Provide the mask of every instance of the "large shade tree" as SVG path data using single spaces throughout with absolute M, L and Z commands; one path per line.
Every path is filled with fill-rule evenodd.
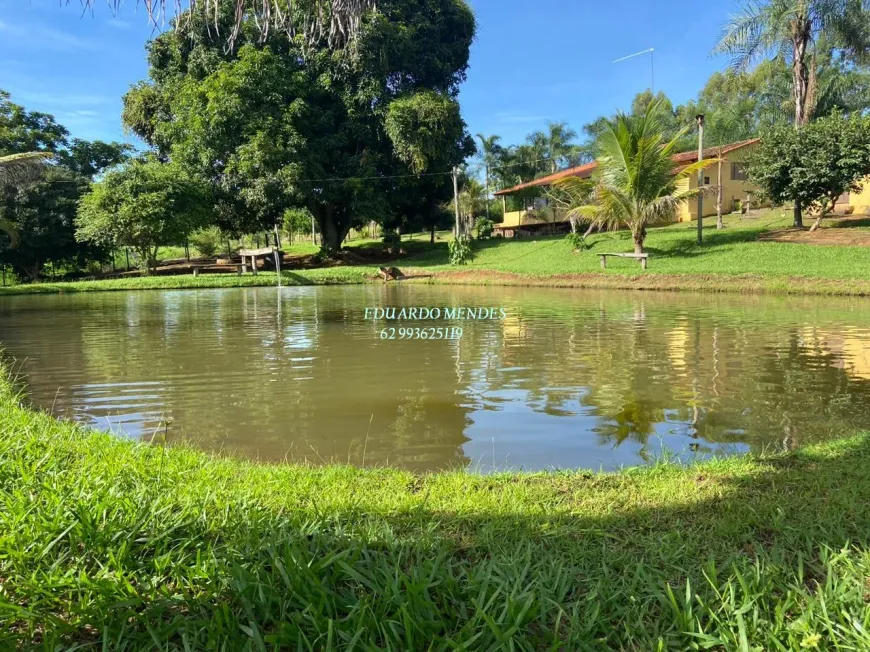
M 746 70 L 759 59 L 775 56 L 788 63 L 792 72 L 791 86 L 794 114 L 794 128 L 800 128 L 810 120 L 818 93 L 816 70 L 817 44 L 822 40 L 834 46 L 842 56 L 860 60 L 866 57 L 868 45 L 868 17 L 866 0 L 754 0 L 745 4 L 743 10 L 725 26 L 721 40 L 713 51 L 731 54 L 733 67 L 738 70 Z M 794 208 L 794 224 L 799 227 L 803 226 L 801 202 L 796 200 Z
M 100 141 L 68 140 L 68 131 L 49 114 L 30 110 L 12 101 L 9 93 L 0 89 L 0 230 L 6 235 L 0 236 L 0 263 L 11 265 L 19 277 L 36 279 L 45 264 L 79 261 L 96 252 L 90 248 L 77 245 L 73 236 L 73 218 L 77 201 L 86 190 L 92 177 L 126 157 L 130 147 L 120 143 L 105 143 Z
M 464 79 L 474 27 L 473 15 L 463 0 L 387 0 L 365 15 L 354 47 L 335 51 L 323 44 L 303 45 L 301 36 L 272 35 L 262 44 L 253 24 L 245 21 L 235 49 L 229 51 L 207 25 L 191 24 L 183 34 L 172 32 L 161 35 L 149 45 L 150 81 L 136 86 L 125 97 L 124 121 L 164 157 L 207 179 L 214 187 L 222 227 L 238 232 L 272 226 L 288 208 L 307 208 L 319 223 L 325 249 L 336 251 L 351 227 L 396 213 L 414 190 L 408 183 L 386 183 L 389 178 L 443 175 L 475 150 L 455 101 L 459 83 Z M 434 187 L 442 202 L 450 196 L 449 182 Z

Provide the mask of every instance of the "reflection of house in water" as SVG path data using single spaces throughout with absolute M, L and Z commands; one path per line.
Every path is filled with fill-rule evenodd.
M 833 356 L 833 360 L 828 361 L 830 366 L 843 370 L 852 377 L 861 379 L 870 380 L 870 333 L 865 331 L 843 332 L 833 332 L 818 328 L 808 327 L 800 330 L 800 337 L 809 354 L 820 356 Z

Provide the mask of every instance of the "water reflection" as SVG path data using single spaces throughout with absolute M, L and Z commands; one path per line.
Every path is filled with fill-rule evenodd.
M 298 459 L 398 465 L 421 470 L 468 464 L 481 469 L 566 467 L 611 468 L 644 460 L 666 448 L 687 456 L 796 445 L 853 432 L 870 422 L 870 319 L 862 301 L 479 288 L 380 285 L 338 288 L 272 288 L 19 297 L 0 299 L 0 342 L 22 362 L 33 401 L 55 412 L 136 438 L 147 438 L 169 422 L 169 439 L 188 438 L 204 448 L 271 460 Z M 380 325 L 363 319 L 366 306 L 504 306 L 506 320 L 463 322 L 464 337 L 454 341 L 380 340 Z

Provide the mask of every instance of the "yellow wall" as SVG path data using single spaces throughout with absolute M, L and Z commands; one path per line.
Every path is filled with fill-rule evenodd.
M 537 210 L 536 214 L 541 217 L 545 217 L 546 219 L 534 218 L 535 214 L 525 210 L 521 211 L 512 211 L 504 213 L 504 219 L 502 223 L 495 225 L 504 228 L 517 227 L 523 225 L 544 224 L 567 219 L 566 213 L 557 209 L 555 212 L 555 221 L 553 209 L 549 208 Z
M 745 180 L 738 180 L 732 179 L 732 162 L 740 162 L 745 159 L 746 153 L 749 147 L 729 153 L 723 157 L 722 168 L 722 209 L 725 214 L 733 212 L 736 200 L 745 202 L 748 192 L 753 191 L 753 186 Z M 678 213 L 678 221 L 683 222 L 697 219 L 697 199 L 693 198 L 682 205 Z M 716 215 L 717 193 L 714 189 L 703 196 L 703 216 Z M 709 178 L 711 186 L 716 186 L 718 182 L 718 164 L 713 163 L 704 170 L 704 176 Z M 677 188 L 685 191 L 686 187 L 693 189 L 698 187 L 696 174 L 687 179 L 681 180 L 681 187 Z
M 853 208 L 855 214 L 870 213 L 870 177 L 866 177 L 863 182 L 861 189 L 857 192 L 851 192 L 849 196 L 849 206 Z

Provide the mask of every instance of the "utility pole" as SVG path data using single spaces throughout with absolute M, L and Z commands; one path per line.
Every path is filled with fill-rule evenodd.
M 455 237 L 459 238 L 461 234 L 461 229 L 458 192 L 458 167 L 454 165 L 452 172 L 454 195 L 455 223 Z
M 485 181 L 486 203 L 486 216 L 487 220 L 490 220 L 490 197 L 489 184 L 488 163 L 485 163 Z
M 698 172 L 698 183 L 697 210 L 697 242 L 701 245 L 703 238 L 703 193 L 704 171 L 702 167 Z M 698 128 L 698 162 L 703 160 L 704 115 L 699 113 L 696 117 Z

